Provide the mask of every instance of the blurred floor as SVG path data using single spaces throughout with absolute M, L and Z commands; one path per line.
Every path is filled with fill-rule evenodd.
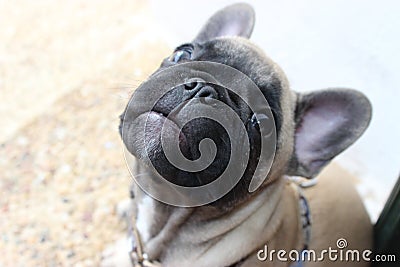
M 0 266 L 98 266 L 103 249 L 124 233 L 125 225 L 118 220 L 115 208 L 116 204 L 129 196 L 128 191 L 131 180 L 125 165 L 118 130 L 119 116 L 128 100 L 133 88 L 157 67 L 162 57 L 170 52 L 164 41 L 153 34 L 152 19 L 144 1 L 98 1 L 90 3 L 86 1 L 18 1 L 6 2 L 0 1 L 0 117 L 0 167 L 1 171 L 0 188 L 2 195 L 0 199 L 0 251 L 4 254 L 0 258 Z
M 141 0 L 133 1 L 98 1 L 94 2 L 80 1 L 41 1 L 0 1 L 0 82 L 0 126 L 0 141 L 11 137 L 16 130 L 41 113 L 48 110 L 50 105 L 64 94 L 80 87 L 85 80 L 105 77 L 110 78 L 115 73 L 122 75 L 115 67 L 114 63 L 129 52 L 136 55 L 146 53 L 146 60 L 151 61 L 157 53 L 153 51 L 148 51 L 140 42 L 144 40 L 154 43 L 157 38 L 151 28 L 151 20 L 145 8 L 145 1 Z M 124 81 L 132 82 L 134 70 L 129 71 L 129 78 L 123 75 Z M 135 62 L 126 62 L 127 65 Z

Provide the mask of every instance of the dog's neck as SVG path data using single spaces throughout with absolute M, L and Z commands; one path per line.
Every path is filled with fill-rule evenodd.
M 136 205 L 137 213 L 137 228 L 141 235 L 144 249 L 150 259 L 160 259 L 164 266 L 188 266 L 195 262 L 199 267 L 206 263 L 208 266 L 221 265 L 220 261 L 225 261 L 222 265 L 226 266 L 236 262 L 263 245 L 272 237 L 279 227 L 283 218 L 283 214 L 275 211 L 280 202 L 285 183 L 283 178 L 278 180 L 264 188 L 255 196 L 235 209 L 216 216 L 210 211 L 210 207 L 186 208 L 171 207 L 161 203 L 147 196 L 142 196 Z

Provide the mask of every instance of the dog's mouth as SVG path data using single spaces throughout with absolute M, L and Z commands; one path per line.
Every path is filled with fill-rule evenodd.
M 221 175 L 229 161 L 231 150 L 231 142 L 227 133 L 223 126 L 211 119 L 203 117 L 199 117 L 192 119 L 193 113 L 203 109 L 210 108 L 206 103 L 190 103 L 194 101 L 190 101 L 180 105 L 172 111 L 168 113 L 155 109 L 143 115 L 146 117 L 144 139 L 145 141 L 144 150 L 140 151 L 137 150 L 133 153 L 146 153 L 153 167 L 166 179 L 173 183 L 185 186 L 198 186 L 206 184 L 214 180 Z M 213 149 L 215 153 L 215 157 L 206 168 L 199 168 L 195 171 L 187 171 L 179 165 L 179 159 L 178 154 L 181 154 L 186 160 L 193 161 L 199 160 L 201 156 L 213 154 Z M 209 139 L 215 146 L 211 144 L 202 144 L 202 150 L 200 153 L 200 143 L 205 139 Z M 178 163 L 174 165 L 172 162 Z
M 150 110 L 132 118 L 125 118 L 121 124 L 121 134 L 125 145 L 129 152 L 146 165 L 153 167 L 165 179 L 175 184 L 192 187 L 208 184 L 218 178 L 225 171 L 231 156 L 231 145 L 234 145 L 224 125 L 214 119 L 198 114 L 223 115 L 218 108 L 218 101 L 230 99 L 229 103 L 223 103 L 231 109 L 236 108 L 231 98 L 223 97 L 223 89 L 209 86 L 203 86 L 196 91 L 190 92 L 186 89 L 171 91 L 158 101 Z M 178 153 L 190 161 L 201 161 L 201 156 L 208 155 L 212 158 L 204 168 L 196 168 L 190 171 L 170 162 L 179 162 Z M 190 93 L 189 97 L 182 97 L 181 92 Z M 131 103 L 132 108 L 141 104 L 139 103 Z M 232 123 L 230 127 L 234 129 L 239 128 Z M 202 142 L 205 138 L 210 142 Z
M 169 116 L 170 114 L 157 110 L 153 110 L 142 115 L 146 117 L 144 135 L 144 139 L 146 152 L 151 161 L 156 154 L 163 151 L 158 151 L 160 144 L 162 148 L 161 138 L 172 139 L 178 137 L 179 146 L 182 152 L 188 157 L 191 155 L 188 152 L 189 147 L 186 136 L 190 134 L 181 130 L 174 116 Z M 173 140 L 165 140 L 168 142 Z
M 137 173 L 141 174 L 145 172 L 150 173 L 155 170 L 162 178 L 176 185 L 187 187 L 197 187 L 209 184 L 217 179 L 223 174 L 233 157 L 241 157 L 244 153 L 237 152 L 232 146 L 241 146 L 240 138 L 230 136 L 224 126 L 212 119 L 204 117 L 200 117 L 190 120 L 192 113 L 200 112 L 204 109 L 211 109 L 215 108 L 209 103 L 200 100 L 186 103 L 170 111 L 162 110 L 155 108 L 136 117 L 125 121 L 121 124 L 123 141 L 128 151 L 135 156 L 138 169 Z M 233 166 L 234 173 L 241 173 L 240 169 L 245 167 L 246 171 L 240 183 L 222 200 L 225 204 L 236 201 L 241 197 L 247 195 L 248 184 L 257 162 L 259 142 L 258 137 L 253 131 L 249 131 L 250 147 L 250 162 L 240 160 L 240 164 Z M 179 151 L 172 152 L 172 157 L 177 153 L 181 153 L 188 161 L 195 161 L 205 154 L 212 154 L 214 148 L 215 155 L 210 164 L 205 168 L 189 171 L 171 163 L 171 153 L 167 156 L 168 145 L 177 144 Z M 210 139 L 214 145 L 201 144 L 204 139 Z M 231 128 L 238 129 L 236 125 L 232 123 Z

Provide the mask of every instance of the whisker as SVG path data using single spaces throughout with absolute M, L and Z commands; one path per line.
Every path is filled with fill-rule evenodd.
M 151 173 L 149 172 L 143 172 L 145 173 L 136 174 L 132 176 L 139 177 L 146 175 L 151 175 Z

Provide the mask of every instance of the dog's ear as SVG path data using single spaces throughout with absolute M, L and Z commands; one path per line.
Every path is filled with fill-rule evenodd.
M 293 156 L 289 165 L 288 174 L 312 178 L 316 176 L 327 163 L 357 140 L 361 136 L 368 126 L 370 121 L 372 108 L 368 99 L 361 93 L 357 91 L 349 89 L 327 89 L 306 94 L 298 94 L 295 115 L 295 144 Z
M 253 30 L 255 19 L 255 14 L 254 10 L 250 5 L 243 3 L 238 3 L 226 7 L 220 10 L 211 17 L 202 28 L 197 36 L 194 41 L 197 42 L 204 42 L 212 39 L 217 37 L 226 36 L 239 36 L 249 38 Z

